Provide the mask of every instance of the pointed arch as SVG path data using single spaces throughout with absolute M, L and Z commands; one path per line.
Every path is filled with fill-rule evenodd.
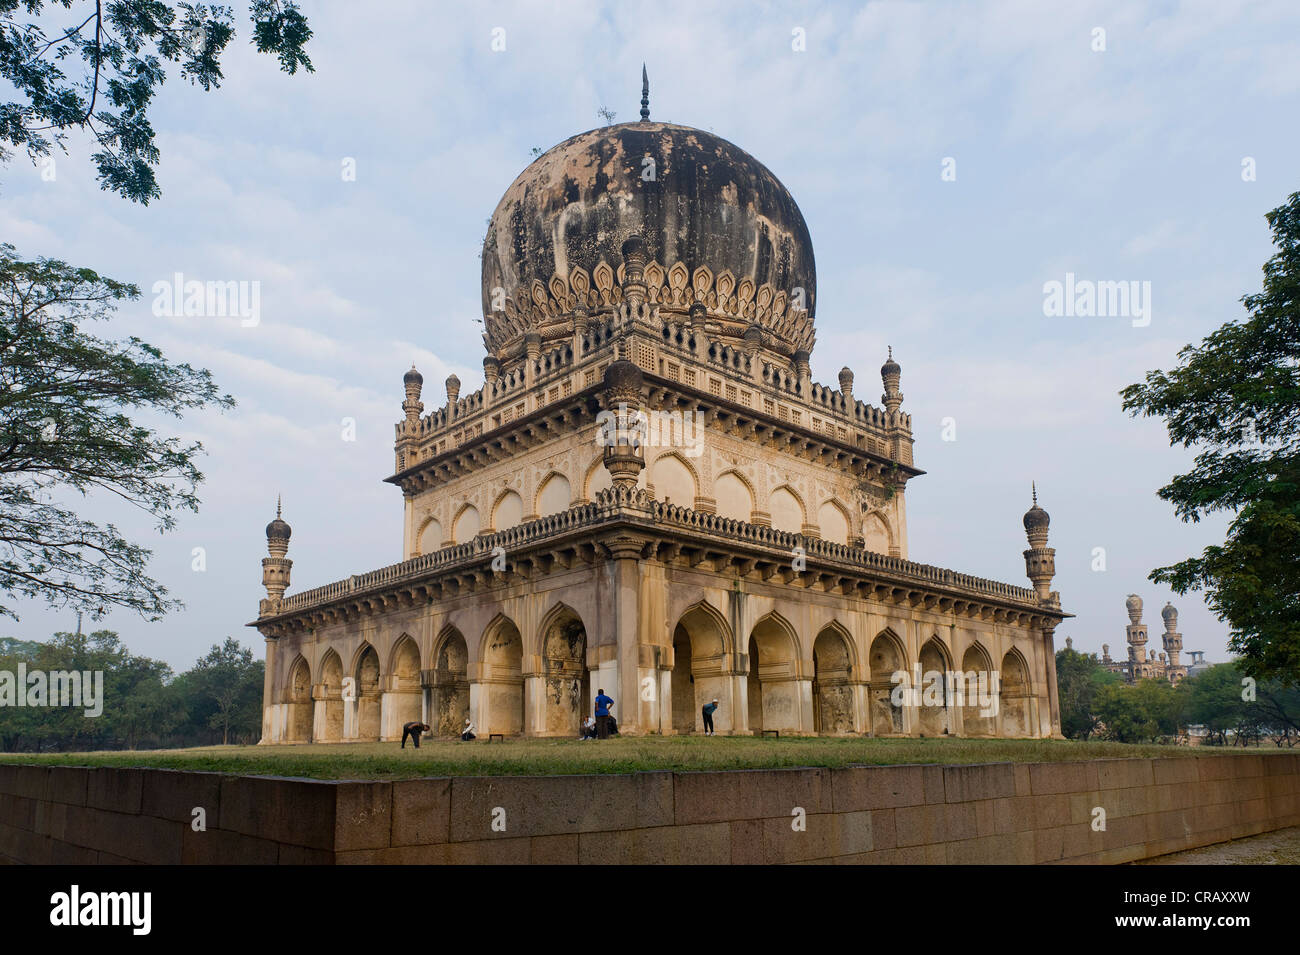
M 715 697 L 726 704 L 716 715 L 716 728 L 725 732 L 739 725 L 730 711 L 731 662 L 734 658 L 734 639 L 725 616 L 705 600 L 701 600 L 687 608 L 679 617 L 672 630 L 673 668 L 669 679 L 672 690 L 672 723 L 674 734 L 688 734 L 702 728 L 701 708 Z
M 715 502 L 716 512 L 719 516 L 743 521 L 747 523 L 752 522 L 753 514 L 758 498 L 754 487 L 747 477 L 737 469 L 731 468 L 713 477 L 712 496 Z
M 374 646 L 367 641 L 363 641 L 358 648 L 351 672 L 355 679 L 356 735 L 359 739 L 376 740 L 381 737 L 381 669 L 379 655 Z
M 958 684 L 962 718 L 962 735 L 974 737 L 991 737 L 997 734 L 995 715 L 998 702 L 998 689 L 990 655 L 978 639 L 969 644 L 963 654 Z
M 478 668 L 483 717 L 482 732 L 518 735 L 524 731 L 523 637 L 517 625 L 506 615 L 498 613 L 486 627 L 480 641 Z
M 800 671 L 800 653 L 798 637 L 794 627 L 779 612 L 773 611 L 762 616 L 750 631 L 748 642 L 747 702 L 750 729 L 757 734 L 766 729 L 800 731 L 801 700 L 799 688 L 796 681 Z
M 587 666 L 587 632 L 581 617 L 575 609 L 562 602 L 557 602 L 544 616 L 538 629 L 533 648 L 542 668 L 543 694 L 541 735 L 572 736 L 579 732 L 581 722 L 586 714 L 592 712 L 590 678 Z
M 490 513 L 490 527 L 495 531 L 504 530 L 522 523 L 524 516 L 524 502 L 518 491 L 513 488 L 505 488 L 498 494 L 493 503 Z
M 563 512 L 573 506 L 571 481 L 567 475 L 556 469 L 551 469 L 537 484 L 537 489 L 534 495 L 532 513 L 542 516 Z
M 1031 687 L 1028 666 L 1019 649 L 1013 646 L 1004 654 L 1000 674 L 1000 706 L 1002 722 L 1002 735 L 1008 737 L 1024 737 L 1032 735 L 1030 720 Z
M 423 520 L 416 533 L 416 546 L 417 556 L 435 552 L 443 546 L 444 541 L 442 525 L 435 517 L 429 516 Z
M 894 539 L 892 529 L 889 523 L 879 511 L 874 511 L 864 516 L 862 524 L 862 534 L 865 549 L 872 552 L 887 555 L 891 553 L 894 547 Z
M 808 521 L 808 511 L 802 497 L 786 482 L 771 490 L 768 499 L 767 510 L 771 516 L 773 528 L 791 533 L 802 533 L 802 528 Z
M 908 669 L 906 653 L 903 642 L 891 628 L 885 628 L 873 639 L 868 652 L 870 678 L 868 694 L 869 698 L 871 733 L 875 736 L 894 735 L 901 734 L 904 729 L 903 708 L 895 702 L 893 675 L 899 671 L 906 673 Z
M 813 679 L 812 684 L 814 732 L 829 735 L 843 735 L 854 731 L 856 710 L 853 687 L 849 684 L 852 677 L 855 651 L 852 639 L 847 629 L 833 619 L 819 630 L 813 644 Z
M 389 655 L 389 661 L 385 672 L 401 677 L 413 676 L 418 681 L 421 659 L 418 645 L 409 633 L 403 632 L 394 643 Z
M 465 720 L 470 716 L 470 685 L 468 679 L 468 650 L 463 634 L 454 625 L 446 624 L 436 639 L 432 658 L 433 666 L 432 685 L 430 691 L 429 721 L 432 732 L 440 736 L 456 736 L 461 733 Z
M 830 542 L 848 545 L 852 525 L 849 510 L 833 496 L 818 507 L 817 520 L 822 539 Z
M 321 712 L 316 716 L 314 736 L 324 742 L 335 742 L 343 739 L 344 705 L 341 692 L 344 673 L 342 662 L 338 652 L 331 646 L 326 651 L 321 660 L 317 686 L 315 692 Z
M 670 450 L 659 453 L 650 466 L 650 476 L 647 483 L 654 486 L 656 499 L 669 502 L 680 507 L 694 508 L 695 500 L 700 494 L 701 483 L 697 469 L 677 450 Z
M 477 507 L 471 503 L 466 502 L 457 510 L 456 515 L 452 523 L 452 544 L 462 544 L 468 542 L 478 535 L 481 528 L 481 516 Z
M 952 734 L 952 713 L 947 674 L 952 670 L 950 654 L 945 644 L 936 634 L 925 641 L 918 652 L 918 661 L 921 673 L 920 693 L 917 699 L 919 706 L 918 720 L 920 735 L 927 737 L 935 737 Z

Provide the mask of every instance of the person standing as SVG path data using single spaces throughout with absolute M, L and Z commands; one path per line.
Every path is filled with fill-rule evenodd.
M 719 703 L 715 697 L 710 703 L 705 705 L 702 709 L 703 721 L 705 731 L 705 735 L 710 736 L 715 735 L 714 729 L 713 716 L 718 707 Z
M 614 706 L 614 700 L 606 695 L 602 687 L 595 699 L 595 715 L 597 727 L 597 735 L 598 739 L 604 740 L 609 738 L 610 707 Z
M 404 724 L 401 746 L 404 749 L 408 736 L 412 738 L 416 749 L 420 747 L 420 742 L 421 734 L 429 732 L 430 728 L 428 724 L 423 724 L 417 721 L 414 721 Z

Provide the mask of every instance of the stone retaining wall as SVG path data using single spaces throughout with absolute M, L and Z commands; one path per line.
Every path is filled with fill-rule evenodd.
M 463 777 L 384 782 L 337 782 L 144 769 L 87 768 L 0 764 L 0 861 L 27 863 L 420 863 L 905 863 L 1120 863 L 1300 824 L 1300 753 L 1280 753 L 1025 764 L 941 765 L 549 777 Z M 196 808 L 204 809 L 206 832 L 193 828 Z M 1105 812 L 1105 830 L 1093 829 L 1098 807 Z

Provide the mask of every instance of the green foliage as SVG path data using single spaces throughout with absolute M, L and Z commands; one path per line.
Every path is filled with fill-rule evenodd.
M 1188 716 L 1189 722 L 1204 726 L 1207 732 L 1206 743 L 1210 745 L 1247 745 L 1268 738 L 1277 745 L 1291 747 L 1300 741 L 1300 691 L 1275 680 L 1260 682 L 1251 687 L 1251 680 L 1236 664 L 1217 664 L 1185 683 L 1190 693 Z
M 1094 653 L 1085 655 L 1065 647 L 1055 654 L 1062 733 L 1068 738 L 1086 740 L 1097 730 L 1099 719 L 1095 711 L 1096 698 L 1100 688 L 1120 682 L 1120 676 L 1105 669 Z
M 154 620 L 178 604 L 166 597 L 167 590 L 144 572 L 151 551 L 125 540 L 112 524 L 101 526 L 81 518 L 50 495 L 55 488 L 86 495 L 95 490 L 110 492 L 152 516 L 160 533 L 174 527 L 176 509 L 197 510 L 196 486 L 204 478 L 194 463 L 202 445 L 164 437 L 131 419 L 135 409 L 177 417 L 191 409 L 234 406 L 232 397 L 220 394 L 208 371 L 167 362 L 157 348 L 137 338 L 110 343 L 88 334 L 82 326 L 109 318 L 119 302 L 139 297 L 137 288 L 55 260 L 21 261 L 12 245 L 0 245 L 0 594 L 22 594 L 99 617 L 109 606 L 126 607 Z M 0 602 L 0 616 L 14 616 L 13 610 Z
M 0 162 L 9 159 L 9 147 L 25 150 L 32 159 L 49 155 L 55 145 L 66 151 L 67 131 L 80 128 L 93 135 L 100 149 L 93 155 L 101 187 L 143 204 L 160 195 L 154 171 L 160 157 L 148 111 L 158 87 L 166 80 L 166 64 L 180 64 L 179 75 L 206 91 L 219 87 L 224 77 L 219 60 L 235 33 L 230 6 L 153 0 L 0 0 L 0 75 L 19 96 L 15 101 L 0 103 Z M 283 72 L 314 71 L 304 48 L 313 33 L 293 0 L 253 0 L 251 7 L 252 41 L 258 52 L 276 55 Z M 28 20 L 16 19 L 20 9 Z
M 1101 725 L 1097 731 L 1102 738 L 1123 743 L 1136 743 L 1172 740 L 1178 734 L 1187 693 L 1163 680 L 1145 679 L 1133 684 L 1115 682 L 1099 686 L 1094 701 L 1094 712 Z
M 229 638 L 223 646 L 216 646 L 196 667 L 174 678 L 171 668 L 163 662 L 130 653 L 113 631 L 99 631 L 89 634 L 56 633 L 47 644 L 0 639 L 0 670 L 16 674 L 21 662 L 29 671 L 100 671 L 103 675 L 102 713 L 87 717 L 84 707 L 66 706 L 32 707 L 0 706 L 0 750 L 17 751 L 136 749 L 141 746 L 194 746 L 229 740 L 256 742 L 260 737 L 263 662 L 252 660 L 252 653 Z
M 222 731 L 222 744 L 228 743 L 232 727 L 253 724 L 260 726 L 264 671 L 264 665 L 261 661 L 254 662 L 251 650 L 241 647 L 237 641 L 228 637 L 223 644 L 213 646 L 208 654 L 199 660 L 192 672 L 192 686 L 197 694 L 215 704 L 215 710 L 209 717 L 209 725 Z
M 1292 687 L 1300 683 L 1300 193 L 1296 193 L 1266 216 L 1278 251 L 1264 266 L 1263 291 L 1241 299 L 1250 316 L 1247 321 L 1227 323 L 1196 346 L 1183 347 L 1175 370 L 1149 372 L 1144 382 L 1123 389 L 1123 408 L 1134 415 L 1164 417 L 1172 444 L 1202 448 L 1191 472 L 1177 476 L 1158 492 L 1184 521 L 1196 521 L 1216 511 L 1234 515 L 1224 544 L 1206 547 L 1201 555 L 1151 572 L 1151 580 L 1169 584 L 1178 594 L 1205 590 L 1209 606 L 1232 626 L 1229 648 L 1240 657 L 1242 670 L 1259 680 L 1275 677 Z

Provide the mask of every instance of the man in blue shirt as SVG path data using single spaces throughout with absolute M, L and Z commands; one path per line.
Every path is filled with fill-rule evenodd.
M 705 705 L 702 709 L 703 721 L 706 735 L 710 736 L 715 735 L 714 731 L 713 714 L 718 709 L 719 701 L 715 698 L 710 703 Z
M 609 709 L 614 703 L 613 699 L 605 695 L 604 688 L 600 688 L 595 699 L 595 714 L 598 738 L 603 740 L 609 738 L 609 724 L 610 718 Z

